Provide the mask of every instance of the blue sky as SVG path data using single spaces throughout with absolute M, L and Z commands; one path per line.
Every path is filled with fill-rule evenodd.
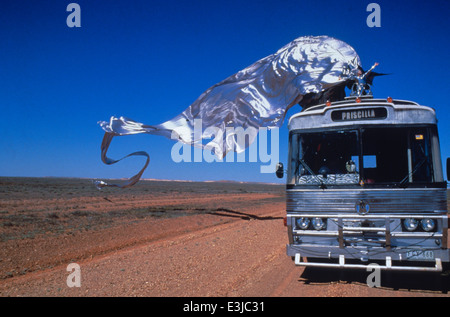
M 254 0 L 204 1 L 131 0 L 127 1 L 1 0 L 0 5 L 0 103 L 2 118 L 0 140 L 0 176 L 58 176 L 100 178 L 124 178 L 134 175 L 144 163 L 144 158 L 131 158 L 109 167 L 100 161 L 100 144 L 104 133 L 96 122 L 115 116 L 124 116 L 148 124 L 159 124 L 180 114 L 209 87 L 277 50 L 298 37 L 308 35 L 329 35 L 345 41 L 356 49 L 365 68 L 379 61 L 377 71 L 393 74 L 375 80 L 374 96 L 413 100 L 437 110 L 443 161 L 450 156 L 450 111 L 447 99 L 450 69 L 449 52 L 450 47 L 448 17 L 450 6 L 448 1 L 369 1 L 357 0 L 333 1 L 258 1 Z M 273 174 L 260 174 L 260 163 L 174 163 L 170 155 L 174 142 L 161 136 L 136 135 L 115 138 L 108 153 L 113 159 L 141 150 L 150 153 L 151 161 L 143 178 L 196 180 L 223 180 L 281 182 Z M 72 2 L 79 3 L 81 10 L 81 28 L 68 28 L 66 6 Z M 368 28 L 366 6 L 373 2 L 381 6 L 381 28 Z M 287 119 L 280 131 L 280 161 L 287 162 Z M 289 110 L 288 117 L 298 111 L 300 107 Z

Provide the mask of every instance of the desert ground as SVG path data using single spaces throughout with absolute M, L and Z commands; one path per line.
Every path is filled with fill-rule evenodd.
M 98 191 L 89 179 L 42 178 L 13 178 L 1 177 L 0 182 L 0 297 L 100 297 L 262 297 L 449 297 L 450 281 L 449 272 L 437 273 L 414 273 L 408 272 L 382 273 L 380 287 L 369 287 L 366 282 L 369 273 L 362 270 L 350 271 L 297 267 L 286 253 L 287 235 L 283 220 L 285 213 L 285 186 L 275 184 L 207 182 L 142 181 L 129 189 L 107 188 Z M 67 269 L 72 262 L 79 266 L 80 286 L 69 287 L 68 278 L 73 271 Z

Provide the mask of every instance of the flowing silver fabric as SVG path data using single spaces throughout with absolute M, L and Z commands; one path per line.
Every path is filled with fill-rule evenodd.
M 106 133 L 102 145 L 102 161 L 107 164 L 118 162 L 106 157 L 106 153 L 113 136 L 119 136 L 142 133 L 161 135 L 191 145 L 213 150 L 216 156 L 222 158 L 230 151 L 241 152 L 255 140 L 259 127 L 280 127 L 289 108 L 301 101 L 303 96 L 309 93 L 317 93 L 343 82 L 342 75 L 351 76 L 356 75 L 360 60 L 354 49 L 344 42 L 327 36 L 307 36 L 296 39 L 273 54 L 262 59 L 208 89 L 192 104 L 183 112 L 169 121 L 156 125 L 148 125 L 123 117 L 111 117 L 109 122 L 98 122 Z M 96 183 L 99 188 L 107 186 L 129 187 L 136 183 L 149 163 L 149 155 L 143 151 L 128 155 L 147 155 L 147 161 L 143 169 L 123 185 L 114 184 L 110 185 L 103 182 Z M 249 133 L 249 144 L 238 143 L 235 138 L 225 133 L 226 128 L 236 128 L 240 127 Z M 203 133 L 199 135 L 194 133 L 194 121 L 201 119 Z M 204 140 L 210 140 L 205 145 Z

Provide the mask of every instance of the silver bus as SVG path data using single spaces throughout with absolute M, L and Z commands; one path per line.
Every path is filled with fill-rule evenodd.
M 442 271 L 442 267 L 449 261 L 449 251 L 447 243 L 448 225 L 447 196 L 447 184 L 443 176 L 436 115 L 432 108 L 409 101 L 391 99 L 375 99 L 372 95 L 347 97 L 343 100 L 310 107 L 292 116 L 289 121 L 289 150 L 286 174 L 287 179 L 286 192 L 287 226 L 288 234 L 287 255 L 293 258 L 296 265 L 306 266 L 350 268 L 367 268 L 369 264 L 378 262 L 378 268 L 390 270 Z M 283 163 L 278 163 L 277 177 L 284 177 Z

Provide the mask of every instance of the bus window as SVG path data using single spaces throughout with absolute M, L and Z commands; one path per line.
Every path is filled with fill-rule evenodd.
M 373 128 L 371 129 L 364 129 L 362 133 L 363 161 L 363 176 L 366 184 L 396 182 L 400 182 L 406 174 L 408 170 L 407 149 L 407 129 L 381 128 Z
M 432 180 L 431 158 L 429 144 L 429 139 L 426 129 L 415 129 L 410 131 L 409 141 L 410 139 L 411 157 L 410 159 L 411 163 L 409 169 L 408 178 L 408 182 L 431 182 Z
M 375 168 L 377 167 L 376 162 L 376 156 L 374 155 L 364 155 L 363 158 L 363 164 L 365 168 Z
M 334 131 L 328 132 L 299 134 L 297 137 L 292 137 L 291 153 L 294 155 L 291 160 L 291 170 L 297 184 L 357 184 L 359 181 L 359 149 L 358 144 L 357 131 Z
M 329 184 L 338 185 L 353 184 L 398 186 L 405 187 L 412 183 L 432 183 L 435 178 L 442 179 L 442 171 L 438 169 L 438 178 L 433 173 L 433 157 L 431 149 L 432 131 L 428 128 L 405 127 L 392 128 L 386 127 L 366 127 L 356 130 L 323 131 L 314 133 L 292 133 L 290 140 L 290 157 L 288 171 L 288 183 L 302 185 L 325 185 Z
M 406 185 L 407 183 L 420 182 L 432 182 L 431 156 L 428 133 L 426 128 L 414 129 L 410 128 L 371 128 L 363 129 L 362 134 L 363 170 L 364 183 L 368 184 L 391 183 Z

